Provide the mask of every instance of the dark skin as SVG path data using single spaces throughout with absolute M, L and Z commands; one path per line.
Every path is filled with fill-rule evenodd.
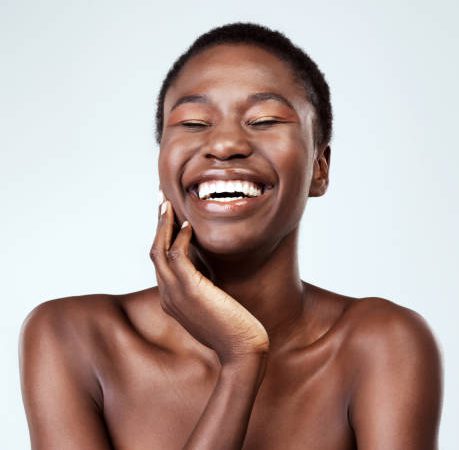
M 130 449 L 200 449 L 435 450 L 442 395 L 441 358 L 436 341 L 424 319 L 413 311 L 382 298 L 351 298 L 315 286 L 300 279 L 297 257 L 299 223 L 308 198 L 324 195 L 328 185 L 330 146 L 317 144 L 314 131 L 315 112 L 287 64 L 264 50 L 249 45 L 220 45 L 191 58 L 167 93 L 159 162 L 160 186 L 168 202 L 164 214 L 158 213 L 158 225 L 151 253 L 159 286 L 123 295 L 92 295 L 48 301 L 38 306 L 25 320 L 21 336 L 20 353 L 22 388 L 33 449 Z M 254 171 L 272 184 L 257 207 L 239 214 L 198 211 L 185 187 L 207 169 Z

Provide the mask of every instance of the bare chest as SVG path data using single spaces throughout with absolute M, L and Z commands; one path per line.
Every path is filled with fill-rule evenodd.
M 180 362 L 165 354 L 153 358 L 139 354 L 131 355 L 129 363 L 124 363 L 103 376 L 104 412 L 106 423 L 115 448 L 121 450 L 166 448 L 172 450 L 181 449 L 199 419 L 216 384 L 218 373 L 201 363 L 190 361 Z M 243 450 L 305 449 L 324 450 L 350 450 L 355 448 L 352 433 L 347 421 L 346 384 L 346 375 L 340 370 L 339 363 L 326 358 L 321 362 L 317 359 L 309 363 L 299 358 L 285 362 L 285 367 L 269 366 L 254 403 L 244 443 Z

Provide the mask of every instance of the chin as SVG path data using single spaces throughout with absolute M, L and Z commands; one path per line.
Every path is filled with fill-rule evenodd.
M 208 230 L 201 233 L 195 230 L 195 234 L 194 237 L 195 241 L 194 245 L 200 250 L 213 254 L 222 256 L 239 255 L 251 252 L 263 245 L 261 238 L 263 234 L 258 231 L 257 234 L 247 232 L 247 230 L 241 230 L 245 232 L 229 232 L 225 233 L 220 229 L 216 229 L 212 231 Z M 264 245 L 269 245 L 265 241 Z

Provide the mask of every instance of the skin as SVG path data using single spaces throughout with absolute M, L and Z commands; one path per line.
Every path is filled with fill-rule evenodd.
M 286 64 L 264 50 L 248 45 L 219 45 L 191 58 L 167 93 L 164 106 L 165 116 L 159 161 L 160 186 L 168 202 L 164 214 L 158 213 L 158 224 L 151 255 L 159 286 L 123 295 L 91 295 L 47 301 L 35 308 L 23 323 L 20 344 L 20 358 L 22 389 L 33 449 L 205 449 L 436 450 L 442 397 L 441 353 L 428 325 L 418 313 L 378 297 L 352 298 L 313 285 L 300 279 L 297 260 L 298 226 L 308 198 L 324 195 L 328 185 L 330 146 L 317 144 L 314 134 L 315 112 Z M 274 182 L 270 197 L 252 213 L 233 218 L 199 214 L 183 187 L 205 169 L 247 167 Z M 289 106 L 277 99 L 248 100 L 253 93 L 272 92 L 288 100 Z M 172 108 L 182 96 L 203 95 L 206 101 L 188 101 Z

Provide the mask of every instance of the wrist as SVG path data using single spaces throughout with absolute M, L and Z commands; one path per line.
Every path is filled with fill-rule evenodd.
M 221 379 L 236 383 L 240 382 L 246 384 L 251 381 L 256 385 L 259 386 L 264 377 L 266 371 L 268 352 L 264 353 L 261 353 L 239 356 L 228 361 L 222 364 L 220 376 Z
M 227 367 L 239 366 L 263 364 L 267 358 L 269 351 L 269 340 L 268 342 L 255 346 L 240 346 L 235 350 L 222 352 L 218 352 L 217 355 L 222 366 L 229 366 Z

